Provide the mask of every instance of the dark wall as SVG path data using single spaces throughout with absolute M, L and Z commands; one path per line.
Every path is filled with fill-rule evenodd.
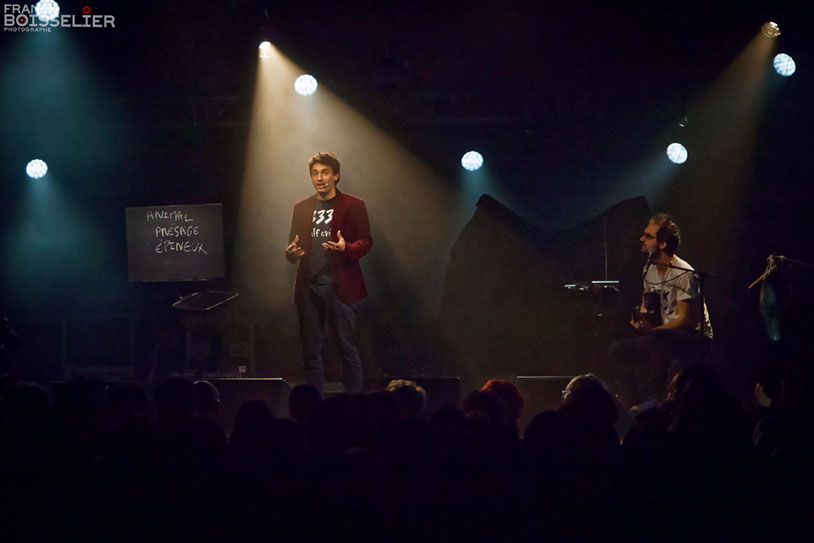
M 234 236 L 254 80 L 255 47 L 263 33 L 350 103 L 443 175 L 450 187 L 472 192 L 471 178 L 459 174 L 458 157 L 474 146 L 486 155 L 488 176 L 477 192 L 489 194 L 538 228 L 566 230 L 629 198 L 644 194 L 653 209 L 674 211 L 685 235 L 682 257 L 723 277 L 709 283 L 710 312 L 726 353 L 723 371 L 746 384 L 755 371 L 763 337 L 756 292 L 746 290 L 772 252 L 814 261 L 807 225 L 812 203 L 807 155 L 812 146 L 810 7 L 788 1 L 768 8 L 755 2 L 710 6 L 649 6 L 627 2 L 616 5 L 481 1 L 440 7 L 427 3 L 361 3 L 352 7 L 309 1 L 295 7 L 260 2 L 214 2 L 201 11 L 195 2 L 147 2 L 124 7 L 108 1 L 93 9 L 117 14 L 117 29 L 108 33 L 74 30 L 46 36 L 3 33 L 0 125 L 3 139 L 0 238 L 3 261 L 0 310 L 21 324 L 30 349 L 20 357 L 43 374 L 59 371 L 61 319 L 68 314 L 133 314 L 143 335 L 137 349 L 147 365 L 158 355 L 177 360 L 180 326 L 169 306 L 177 297 L 204 288 L 230 288 L 229 282 L 149 285 L 127 283 L 123 210 L 125 206 L 223 202 L 227 251 Z M 768 18 L 778 19 L 784 32 L 779 47 L 796 58 L 799 72 L 784 81 L 770 73 L 752 150 L 740 171 L 738 189 L 716 193 L 716 170 L 691 167 L 703 149 L 691 148 L 691 163 L 666 173 L 649 165 L 664 162 L 664 148 L 671 138 L 708 128 L 696 105 Z M 406 281 L 389 270 L 386 257 L 399 249 L 379 247 L 382 256 L 364 265 L 375 288 L 393 294 L 369 311 L 363 329 L 374 366 L 434 370 L 440 368 L 432 342 L 414 341 L 438 330 L 435 313 L 415 310 Z M 284 341 L 287 346 L 283 372 L 297 372 L 294 313 L 274 312 L 259 322 L 258 346 L 271 361 Z M 597 261 L 562 247 L 555 256 L 571 265 L 567 278 L 595 278 Z M 40 155 L 49 157 L 50 176 L 39 185 L 24 177 L 24 163 Z M 331 39 L 314 38 L 314 12 L 333 20 Z M 475 262 L 475 270 L 449 269 L 447 284 L 489 271 Z M 638 267 L 630 246 L 619 245 L 623 262 Z M 727 164 L 729 155 L 715 152 L 709 164 Z M 686 103 L 688 130 L 676 128 Z M 492 297 L 502 292 L 497 276 Z M 706 138 L 718 136 L 713 124 Z M 439 277 L 448 271 L 434 264 Z

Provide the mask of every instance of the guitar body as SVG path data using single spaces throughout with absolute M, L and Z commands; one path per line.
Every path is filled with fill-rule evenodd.
M 659 292 L 645 292 L 643 295 L 644 306 L 645 312 L 640 312 L 638 316 L 640 321 L 646 321 L 650 323 L 652 327 L 657 327 L 663 324 L 661 308 L 661 296 Z

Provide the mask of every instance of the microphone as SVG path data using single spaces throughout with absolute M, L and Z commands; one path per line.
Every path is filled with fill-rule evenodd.
M 646 275 L 649 269 L 653 262 L 653 258 L 655 250 L 656 249 L 652 248 L 648 250 L 648 257 L 646 265 L 643 272 L 643 277 Z

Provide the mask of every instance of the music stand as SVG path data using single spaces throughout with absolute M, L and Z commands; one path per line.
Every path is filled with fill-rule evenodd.
M 595 280 L 588 282 L 576 282 L 563 285 L 563 287 L 571 291 L 580 292 L 590 292 L 594 307 L 596 316 L 601 317 L 612 312 L 619 305 L 619 281 L 615 280 Z
M 238 297 L 239 293 L 220 291 L 197 292 L 183 297 L 171 305 L 173 308 L 179 311 L 181 322 L 185 330 L 185 358 L 182 373 L 185 373 L 191 362 L 191 333 L 220 333 L 227 329 L 237 317 L 237 304 L 229 303 Z M 200 368 L 196 368 L 196 373 L 200 375 Z

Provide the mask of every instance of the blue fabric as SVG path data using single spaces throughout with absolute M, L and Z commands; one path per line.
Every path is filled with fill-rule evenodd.
M 356 316 L 354 307 L 341 301 L 337 295 L 333 284 L 310 284 L 297 303 L 298 314 L 302 341 L 306 380 L 322 392 L 324 388 L 324 366 L 322 352 L 326 324 L 329 326 L 338 345 L 342 364 L 343 383 L 347 392 L 357 393 L 362 391 L 362 367 L 356 335 Z

